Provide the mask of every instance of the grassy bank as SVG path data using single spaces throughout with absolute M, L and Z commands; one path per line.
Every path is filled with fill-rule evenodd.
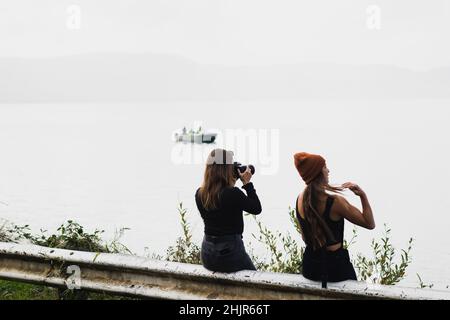
M 42 286 L 27 284 L 19 282 L 8 281 L 4 280 L 0 280 L 0 300 L 55 300 L 59 299 L 58 295 L 58 291 L 55 289 Z
M 47 232 L 41 230 L 41 234 L 35 235 L 31 232 L 28 225 L 23 226 L 19 226 L 3 223 L 0 227 L 0 241 L 5 242 L 27 242 L 38 245 L 47 247 L 92 252 L 115 253 L 132 254 L 130 250 L 118 241 L 126 229 L 122 229 L 118 231 L 112 241 L 106 243 L 102 238 L 103 230 L 96 229 L 92 232 L 86 232 L 83 226 L 71 220 L 69 220 L 58 228 L 54 234 L 47 234 Z M 96 293 L 77 290 L 66 290 L 37 285 L 29 284 L 13 281 L 0 280 L 0 300 L 89 300 L 112 300 L 131 299 L 124 297 L 102 293 Z
M 107 294 L 108 293 L 76 292 L 68 290 L 64 290 L 62 291 L 55 288 L 13 281 L 0 280 L 0 300 L 130 300 L 131 298 Z

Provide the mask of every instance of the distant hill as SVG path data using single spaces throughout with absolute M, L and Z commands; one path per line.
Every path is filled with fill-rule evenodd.
M 34 102 L 133 101 L 176 100 L 244 100 L 267 99 L 325 99 L 348 98 L 450 98 L 450 68 L 443 68 L 422 72 L 416 72 L 396 67 L 380 65 L 359 66 L 324 64 L 276 65 L 264 67 L 231 67 L 198 64 L 186 59 L 175 56 L 148 54 L 88 54 L 51 58 L 34 59 L 18 58 L 0 58 L 0 102 Z

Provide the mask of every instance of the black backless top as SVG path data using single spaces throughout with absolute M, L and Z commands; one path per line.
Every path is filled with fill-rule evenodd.
M 334 237 L 334 241 L 327 236 L 326 243 L 326 247 L 340 243 L 343 243 L 344 237 L 344 219 L 342 218 L 338 221 L 332 220 L 330 216 L 331 210 L 334 201 L 334 197 L 328 196 L 326 203 L 325 211 L 322 216 Z M 309 226 L 306 221 L 306 220 L 302 218 L 299 212 L 298 207 L 298 199 L 297 197 L 296 206 L 296 215 L 301 227 L 304 232 L 310 233 Z M 307 246 L 312 244 L 306 243 Z

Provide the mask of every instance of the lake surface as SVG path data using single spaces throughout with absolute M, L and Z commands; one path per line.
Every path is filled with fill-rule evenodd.
M 257 170 L 253 180 L 263 205 L 262 222 L 273 230 L 295 232 L 289 220 L 288 207 L 293 205 L 297 195 L 304 187 L 293 165 L 293 153 L 303 151 L 322 154 L 327 160 L 331 183 L 356 182 L 366 191 L 372 204 L 377 225 L 373 232 L 359 228 L 357 242 L 351 249 L 351 253 L 370 253 L 370 240 L 381 235 L 384 222 L 392 229 L 392 241 L 397 248 L 406 248 L 409 237 L 414 237 L 413 262 L 402 285 L 418 286 L 417 272 L 426 283 L 433 283 L 437 289 L 446 289 L 450 282 L 450 239 L 447 235 L 450 225 L 450 193 L 449 182 L 450 144 L 449 139 L 450 101 L 439 100 L 395 101 L 304 101 L 243 102 L 195 102 L 131 104 L 0 104 L 0 202 L 0 217 L 20 225 L 29 224 L 36 233 L 41 228 L 53 231 L 66 220 L 73 219 L 90 229 L 97 228 L 106 229 L 105 238 L 111 238 L 115 230 L 124 227 L 131 228 L 121 240 L 138 255 L 147 252 L 163 253 L 181 233 L 176 205 L 181 201 L 189 211 L 188 216 L 197 242 L 202 238 L 203 225 L 196 209 L 193 194 L 202 181 L 204 157 L 212 148 L 226 146 L 235 151 L 236 160 L 253 163 Z M 218 130 L 219 136 L 216 145 L 175 144 L 171 138 L 174 129 L 194 125 L 200 122 L 203 127 Z M 251 235 L 257 229 L 251 218 L 246 217 L 245 241 L 253 244 L 257 252 L 263 252 Z M 346 192 L 348 200 L 359 206 L 358 198 Z M 352 226 L 346 223 L 347 239 L 351 234 Z

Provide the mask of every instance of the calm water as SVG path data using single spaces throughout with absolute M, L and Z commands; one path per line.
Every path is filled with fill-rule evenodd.
M 203 225 L 196 210 L 193 195 L 201 181 L 203 169 L 202 155 L 214 147 L 234 144 L 233 135 L 243 132 L 258 139 L 236 142 L 235 154 L 238 161 L 254 163 L 258 169 L 254 182 L 263 204 L 262 221 L 272 229 L 294 232 L 287 213 L 303 186 L 292 164 L 292 154 L 302 150 L 324 154 L 327 159 L 332 182 L 356 181 L 365 189 L 371 201 L 378 227 L 375 231 L 358 230 L 359 237 L 350 252 L 369 253 L 369 240 L 380 235 L 386 222 L 392 230 L 393 243 L 399 248 L 406 246 L 409 238 L 414 236 L 413 263 L 403 284 L 417 286 L 416 272 L 420 274 L 426 283 L 434 283 L 436 288 L 446 288 L 450 283 L 450 272 L 447 267 L 450 262 L 448 230 L 450 226 L 450 192 L 448 188 L 450 155 L 449 101 L 347 101 L 343 102 L 319 101 L 277 102 L 186 103 L 45 105 L 0 105 L 0 202 L 0 217 L 21 224 L 30 224 L 36 232 L 41 228 L 52 230 L 67 219 L 74 219 L 86 226 L 104 228 L 109 239 L 119 227 L 130 227 L 122 241 L 140 255 L 147 246 L 150 252 L 163 253 L 180 233 L 176 204 L 182 201 L 189 210 L 189 217 L 196 239 L 201 239 Z M 201 121 L 204 127 L 221 130 L 217 145 L 176 145 L 171 140 L 172 130 Z M 247 217 L 245 239 L 252 242 L 258 252 L 260 248 L 250 234 L 256 231 L 254 222 Z M 347 194 L 352 203 L 359 205 L 357 197 Z M 258 154 L 246 153 L 256 146 Z M 347 224 L 347 235 L 351 235 L 351 226 Z

